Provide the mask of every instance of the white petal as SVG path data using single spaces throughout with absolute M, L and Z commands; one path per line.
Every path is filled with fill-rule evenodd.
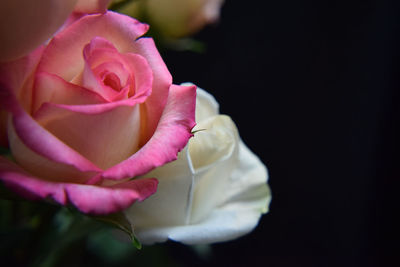
M 140 203 L 136 203 L 124 212 L 133 226 L 135 232 L 143 243 L 148 243 L 146 238 L 142 237 L 141 232 L 151 231 L 155 231 L 153 239 L 158 242 L 164 241 L 169 236 L 157 233 L 157 229 L 162 227 L 185 224 L 188 219 L 187 215 L 190 207 L 191 199 L 192 182 L 193 182 L 192 172 L 186 148 L 178 155 L 178 159 L 154 170 L 143 177 L 153 177 L 157 178 L 159 182 L 158 186 L 157 193 Z

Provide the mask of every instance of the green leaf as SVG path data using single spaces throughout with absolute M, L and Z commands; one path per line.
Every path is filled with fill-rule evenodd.
M 132 238 L 132 242 L 136 249 L 137 248 L 139 250 L 143 249 L 142 248 L 142 245 L 135 235 L 133 233 L 131 237 Z
M 132 226 L 122 211 L 117 213 L 115 213 L 105 216 L 94 216 L 94 218 L 101 221 L 116 227 L 128 234 L 131 239 L 133 244 L 136 248 L 140 250 L 142 247 L 141 243 L 135 235 Z

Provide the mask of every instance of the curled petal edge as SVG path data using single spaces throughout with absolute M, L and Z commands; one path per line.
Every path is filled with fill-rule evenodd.
M 130 177 L 135 177 L 146 173 L 155 168 L 171 161 L 177 159 L 177 153 L 183 149 L 192 135 L 191 131 L 195 124 L 195 114 L 196 86 L 185 86 L 171 85 L 170 92 L 165 109 L 155 132 L 151 138 L 142 148 L 129 158 L 122 162 L 104 171 L 102 175 L 103 179 L 118 180 Z
M 156 192 L 157 188 L 158 182 L 155 178 L 151 178 L 132 180 L 108 187 L 104 187 L 93 185 L 66 183 L 58 183 L 42 180 L 27 174 L 15 164 L 0 156 L 0 178 L 6 186 L 23 197 L 34 200 L 49 198 L 62 205 L 72 204 L 82 212 L 95 215 L 103 215 L 121 211 L 125 209 L 137 201 L 142 201 Z

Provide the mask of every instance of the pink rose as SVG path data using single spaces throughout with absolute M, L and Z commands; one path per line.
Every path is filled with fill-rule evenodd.
M 72 204 L 82 212 L 94 214 L 105 214 L 125 209 L 137 200 L 141 201 L 156 192 L 157 180 L 153 178 L 132 179 L 177 158 L 177 154 L 187 143 L 194 125 L 195 99 L 195 86 L 187 87 L 172 84 L 172 79 L 151 38 L 140 38 L 149 27 L 127 16 L 111 12 L 103 14 L 85 15 L 56 34 L 46 46 L 40 47 L 27 56 L 16 61 L 0 65 L 0 104 L 8 113 L 8 141 L 15 164 L 0 156 L 0 179 L 10 188 L 28 198 L 50 198 L 63 205 Z

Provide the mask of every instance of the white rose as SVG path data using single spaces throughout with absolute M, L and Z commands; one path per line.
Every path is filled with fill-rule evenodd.
M 197 89 L 196 115 L 197 127 L 193 130 L 199 130 L 189 142 L 185 149 L 181 151 L 177 160 L 156 169 L 145 177 L 156 177 L 159 181 L 158 192 L 141 203 L 136 203 L 126 210 L 125 214 L 134 229 L 134 233 L 142 243 L 147 244 L 165 241 L 169 239 L 187 244 L 204 244 L 230 240 L 248 233 L 254 229 L 262 213 L 266 213 L 271 199 L 271 195 L 267 182 L 267 172 L 266 168 L 256 155 L 252 153 L 240 139 L 236 126 L 228 116 L 219 114 L 218 104 L 213 97 L 202 89 Z

